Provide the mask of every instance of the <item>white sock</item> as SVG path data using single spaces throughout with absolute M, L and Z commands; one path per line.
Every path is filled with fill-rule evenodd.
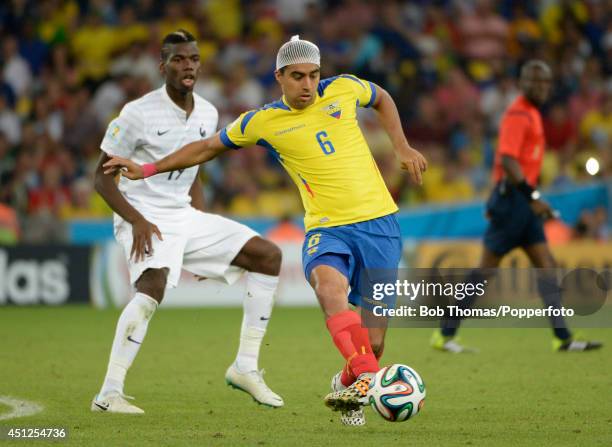
M 141 344 L 146 334 L 148 324 L 158 305 L 157 301 L 145 294 L 137 292 L 134 297 L 125 307 L 118 321 L 112 347 L 106 376 L 100 392 L 100 396 L 116 393 L 123 394 L 123 388 L 126 374 L 138 352 Z
M 274 294 L 278 284 L 278 276 L 272 276 L 259 273 L 248 272 L 247 277 L 247 282 L 243 307 L 243 318 L 242 322 L 239 348 L 235 363 L 238 370 L 242 372 L 254 371 L 258 370 L 258 360 L 260 347 L 271 315 L 273 304 Z

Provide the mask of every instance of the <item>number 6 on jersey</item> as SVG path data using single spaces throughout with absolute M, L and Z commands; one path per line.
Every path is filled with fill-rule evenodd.
M 331 141 L 327 140 L 323 140 L 323 138 L 327 138 L 328 134 L 324 131 L 319 131 L 316 135 L 317 140 L 322 149 L 322 150 L 325 155 L 329 155 L 335 152 L 335 149 Z

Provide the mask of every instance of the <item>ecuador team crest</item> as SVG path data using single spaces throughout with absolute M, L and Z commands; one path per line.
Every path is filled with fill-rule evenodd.
M 322 111 L 334 118 L 339 119 L 341 116 L 342 110 L 339 105 L 338 101 L 335 102 L 330 104 L 322 108 Z

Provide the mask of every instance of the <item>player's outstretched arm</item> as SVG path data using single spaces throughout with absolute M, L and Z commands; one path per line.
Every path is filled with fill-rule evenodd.
M 427 168 L 427 162 L 424 156 L 418 151 L 410 146 L 404 134 L 397 108 L 394 101 L 387 91 L 380 87 L 375 85 L 376 93 L 376 98 L 372 106 L 378 113 L 379 119 L 390 138 L 396 154 L 400 161 L 402 169 L 407 171 L 412 181 L 417 184 L 422 184 L 422 174 Z
M 141 165 L 127 159 L 119 157 L 113 157 L 104 164 L 105 174 L 112 174 L 120 170 L 120 174 L 131 180 L 135 180 L 145 178 L 160 173 L 183 169 L 206 162 L 214 158 L 218 155 L 230 149 L 222 143 L 218 133 L 207 139 L 197 141 L 186 145 L 175 152 L 154 163 Z

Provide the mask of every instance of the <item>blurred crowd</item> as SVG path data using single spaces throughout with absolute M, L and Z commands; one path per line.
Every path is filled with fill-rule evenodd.
M 517 95 L 516 74 L 523 61 L 540 57 L 552 66 L 556 78 L 553 96 L 543 111 L 548 148 L 542 175 L 543 186 L 567 186 L 612 174 L 612 0 L 545 0 L 529 2 L 506 0 L 372 1 L 360 0 L 195 0 L 178 2 L 155 0 L 6 0 L 0 6 L 0 227 L 19 234 L 24 241 L 65 239 L 65 220 L 108 217 L 112 213 L 93 189 L 92 175 L 100 153 L 99 145 L 107 125 L 124 104 L 163 84 L 158 71 L 160 41 L 166 34 L 182 27 L 198 37 L 203 65 L 195 90 L 219 109 L 221 127 L 247 109 L 257 107 L 281 96 L 273 75 L 276 49 L 294 33 L 319 45 L 322 53 L 322 77 L 349 72 L 384 86 L 396 100 L 410 144 L 425 153 L 430 165 L 423 188 L 412 188 L 398 169 L 389 140 L 371 111 L 360 111 L 363 130 L 390 190 L 400 206 L 428 202 L 448 203 L 480 197 L 488 191 L 499 120 L 505 108 Z M 296 188 L 264 148 L 240 150 L 206 165 L 203 171 L 207 204 L 212 211 L 237 216 L 284 216 L 302 211 Z

